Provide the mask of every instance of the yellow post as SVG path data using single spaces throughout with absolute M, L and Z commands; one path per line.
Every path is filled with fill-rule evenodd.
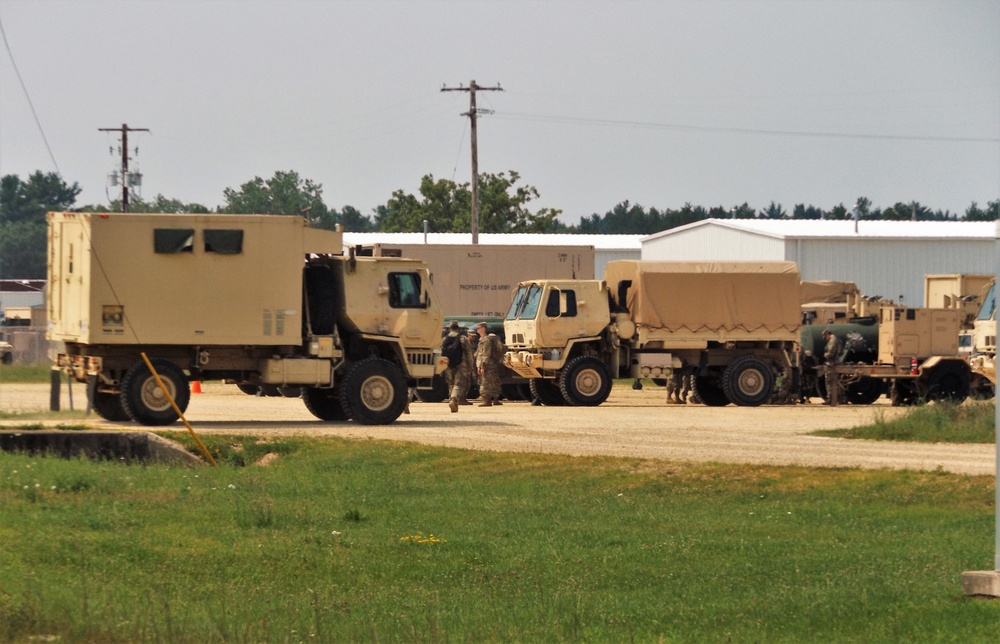
M 217 466 L 216 462 L 184 416 L 182 411 L 178 407 L 145 353 L 141 351 L 141 356 L 147 366 L 151 372 L 157 384 L 163 392 L 173 408 L 178 415 L 201 450 L 204 455 L 213 466 Z

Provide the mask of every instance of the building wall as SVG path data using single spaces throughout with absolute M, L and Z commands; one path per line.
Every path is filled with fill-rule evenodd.
M 644 241 L 642 245 L 641 258 L 645 260 L 666 261 L 779 261 L 785 260 L 784 240 L 777 238 L 716 226 L 698 226 L 690 229 Z
M 992 274 L 995 269 L 993 265 L 993 240 L 950 240 L 942 239 L 898 240 L 873 238 L 845 240 L 815 239 L 786 239 L 785 259 L 799 263 L 802 280 L 817 280 L 854 281 L 864 295 L 879 295 L 905 305 L 923 306 L 924 278 L 925 274 L 981 273 Z
M 641 259 L 642 251 L 639 249 L 632 250 L 618 249 L 599 249 L 595 251 L 594 265 L 595 263 L 594 279 L 603 279 L 605 268 L 608 262 L 618 260 L 637 260 Z

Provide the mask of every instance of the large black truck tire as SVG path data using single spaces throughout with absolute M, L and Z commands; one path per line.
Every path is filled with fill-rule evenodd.
M 607 368 L 598 358 L 587 356 L 581 356 L 571 360 L 562 371 L 559 378 L 559 387 L 562 395 L 569 404 L 577 406 L 598 406 L 607 400 L 612 388 L 612 380 Z
M 379 358 L 368 358 L 352 365 L 347 369 L 341 385 L 340 400 L 344 410 L 354 421 L 367 425 L 381 425 L 393 423 L 403 412 L 408 404 L 408 391 L 406 379 L 399 367 L 390 361 Z
M 723 375 L 723 389 L 727 399 L 734 404 L 740 406 L 758 406 L 769 400 L 773 392 L 775 381 L 775 375 L 767 363 L 756 356 L 749 355 L 735 358 L 726 369 Z
M 149 426 L 160 426 L 172 424 L 177 421 L 179 417 L 164 392 L 158 385 L 152 373 L 144 362 L 139 362 L 129 369 L 122 381 L 121 399 L 125 410 L 131 419 L 141 424 Z M 183 413 L 187 408 L 190 398 L 190 385 L 182 369 L 169 360 L 155 358 L 150 361 L 179 410 Z

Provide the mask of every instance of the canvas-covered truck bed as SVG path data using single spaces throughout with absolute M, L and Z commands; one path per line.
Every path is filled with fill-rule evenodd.
M 676 339 L 683 336 L 736 339 L 796 339 L 801 322 L 799 270 L 794 262 L 657 262 L 621 260 L 607 263 L 604 279 L 617 305 L 626 307 L 644 342 L 669 337 Z M 627 289 L 620 288 L 628 281 Z

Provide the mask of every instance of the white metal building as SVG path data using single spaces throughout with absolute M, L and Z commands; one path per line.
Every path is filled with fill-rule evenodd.
M 924 275 L 968 273 L 992 274 L 996 271 L 994 256 L 996 226 L 994 222 L 778 220 L 744 220 L 708 219 L 642 238 L 642 259 L 692 261 L 796 261 L 803 280 L 854 281 L 864 295 L 878 295 L 911 306 L 922 306 Z
M 610 261 L 621 259 L 638 260 L 641 256 L 643 235 L 630 234 L 612 235 L 548 233 L 479 233 L 479 245 L 490 245 L 593 246 L 595 253 L 595 278 L 603 278 L 605 265 Z M 344 246 L 351 247 L 359 245 L 366 246 L 378 243 L 385 244 L 413 245 L 418 244 L 444 244 L 467 245 L 471 244 L 471 233 L 393 233 L 375 232 L 369 233 L 343 232 Z

